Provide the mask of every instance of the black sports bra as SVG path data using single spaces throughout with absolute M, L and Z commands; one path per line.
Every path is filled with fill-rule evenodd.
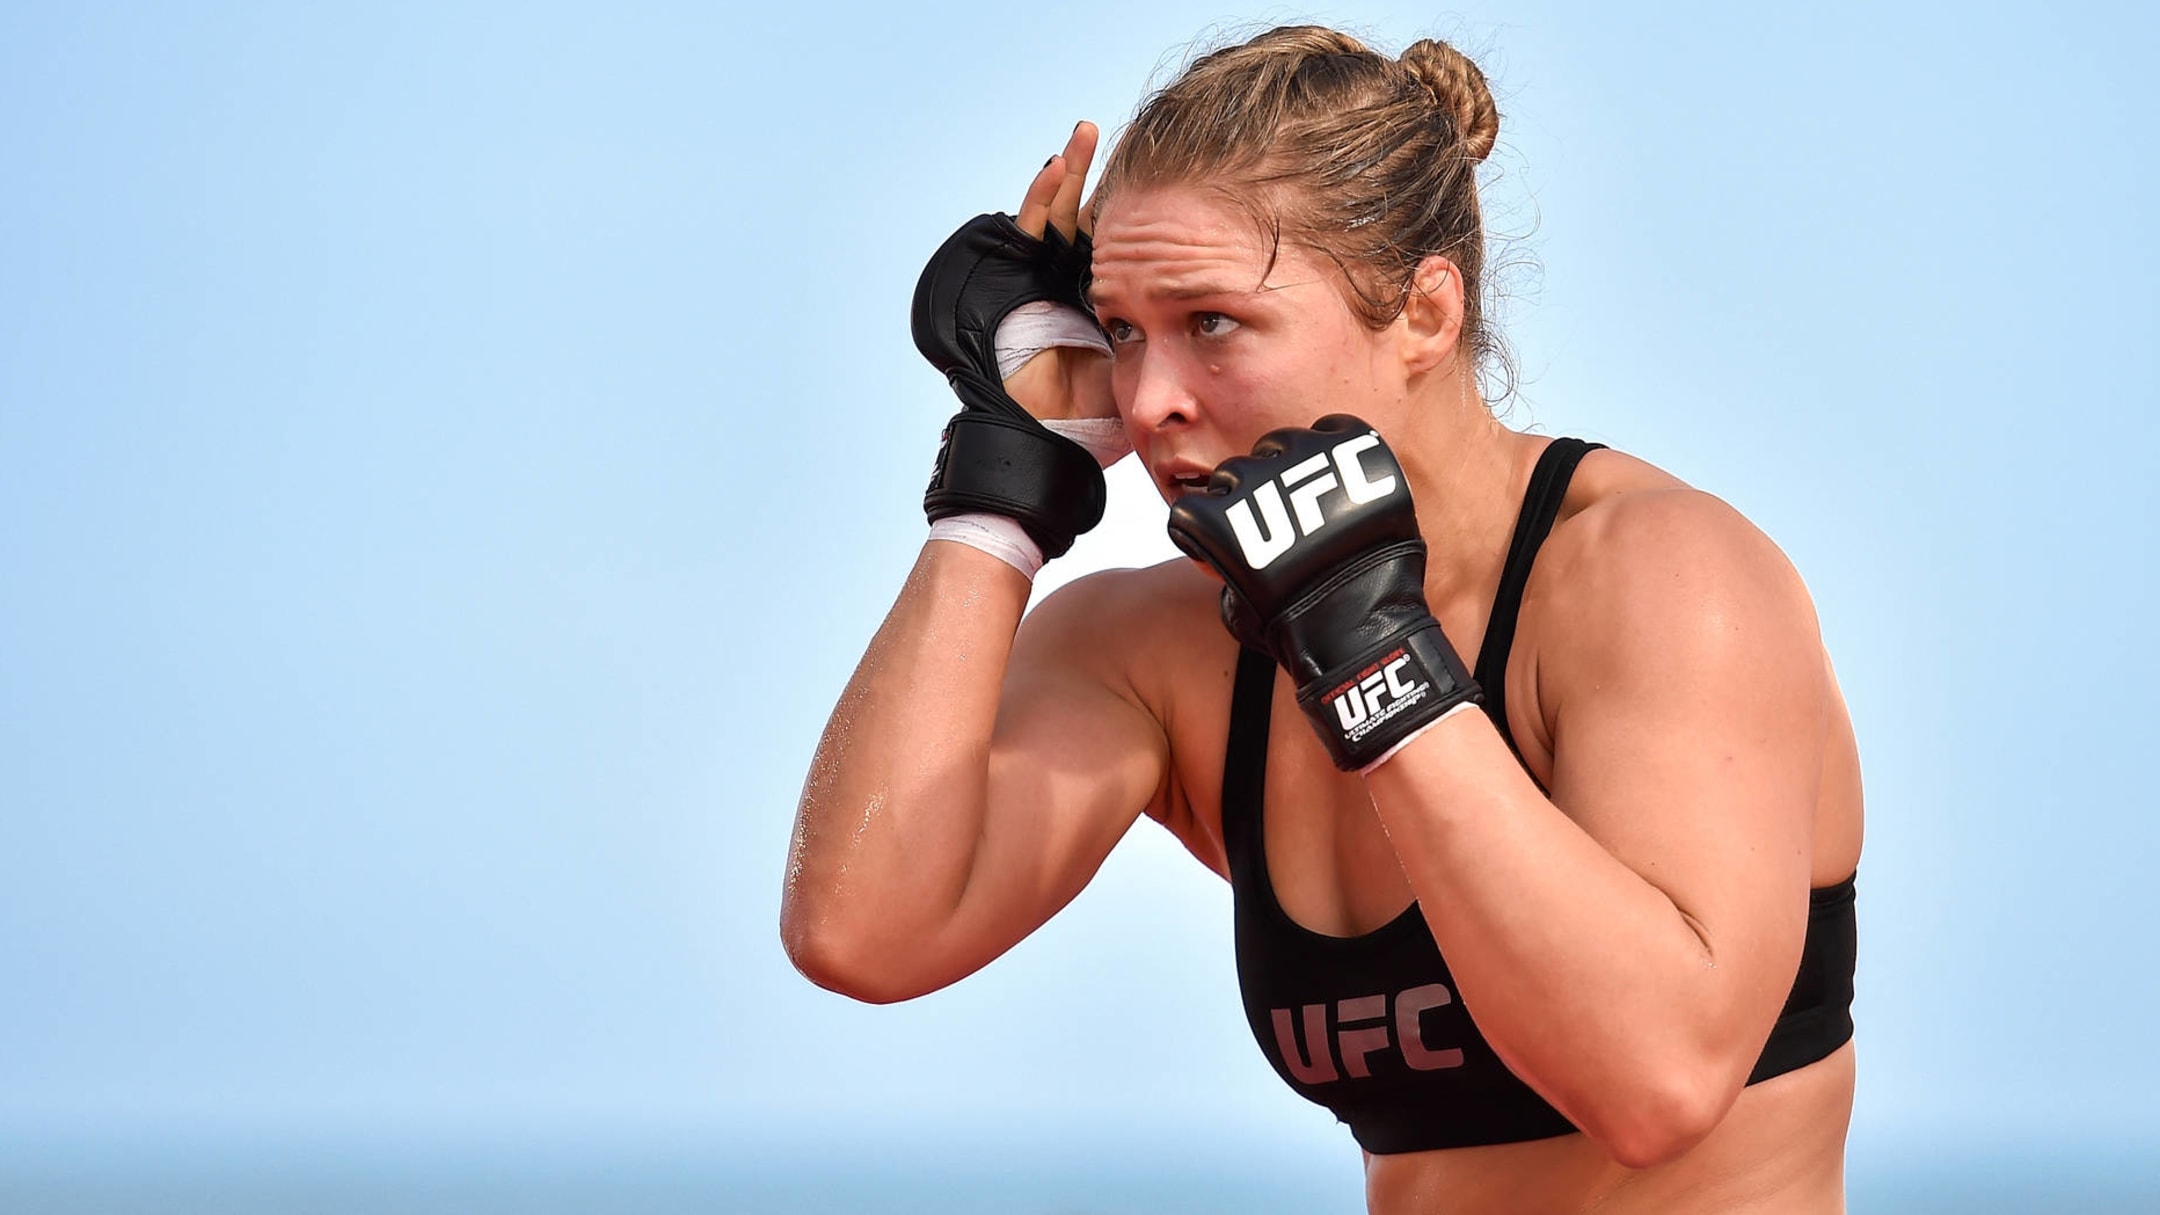
M 1415 901 L 1390 923 L 1357 938 L 1317 934 L 1293 922 L 1276 901 L 1264 856 L 1263 804 L 1268 731 L 1276 665 L 1266 654 L 1242 651 L 1234 691 L 1223 791 L 1223 829 L 1234 897 L 1237 965 L 1248 1020 L 1265 1056 L 1294 1091 L 1334 1112 L 1366 1151 L 1382 1154 L 1516 1142 L 1568 1134 L 1578 1129 L 1500 1062 L 1455 994 L 1453 980 Z M 1812 892 L 1803 954 L 1791 993 L 1748 1082 L 1752 1084 L 1815 1062 L 1850 1040 L 1856 942 L 1853 878 Z M 1505 672 L 1523 592 L 1537 551 L 1552 528 L 1576 464 L 1595 444 L 1555 439 L 1538 460 L 1514 534 L 1475 673 L 1485 692 L 1484 709 L 1514 749 L 1504 710 Z

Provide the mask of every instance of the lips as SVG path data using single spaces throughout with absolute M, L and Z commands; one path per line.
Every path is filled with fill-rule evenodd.
M 1162 481 L 1170 490 L 1177 494 L 1205 492 L 1213 467 L 1204 467 L 1185 461 L 1177 461 L 1163 467 L 1159 474 Z

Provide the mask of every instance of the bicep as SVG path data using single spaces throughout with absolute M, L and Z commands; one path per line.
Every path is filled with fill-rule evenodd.
M 1080 892 L 1133 823 L 1164 797 L 1169 761 L 1168 740 L 1158 720 L 1131 690 L 1110 622 L 1118 616 L 1115 593 L 1087 578 L 1051 596 L 1023 621 L 1008 666 L 989 752 L 984 825 L 954 925 L 985 962 L 1033 931 Z

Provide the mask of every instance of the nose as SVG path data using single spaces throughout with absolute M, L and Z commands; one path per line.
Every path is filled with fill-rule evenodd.
M 1139 344 L 1131 354 L 1121 350 L 1114 370 L 1126 404 L 1125 416 L 1128 427 L 1151 433 L 1193 422 L 1197 411 L 1197 401 L 1188 387 L 1188 380 L 1174 352 L 1165 348 L 1150 349 L 1147 344 Z

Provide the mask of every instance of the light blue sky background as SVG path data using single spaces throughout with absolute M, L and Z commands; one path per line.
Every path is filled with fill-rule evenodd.
M 147 1143 L 189 1136 L 732 1136 L 797 1149 L 863 1135 L 930 1144 L 1099 1142 L 1104 1158 L 1189 1150 L 1224 1168 L 1356 1172 L 1348 1136 L 1279 1085 L 1246 1034 L 1231 973 L 1227 892 L 1145 821 L 1071 910 L 980 976 L 906 1007 L 856 1007 L 797 978 L 775 939 L 784 840 L 816 731 L 920 542 L 919 493 L 950 396 L 908 344 L 904 308 L 922 258 L 965 216 L 1005 207 L 1077 117 L 1121 123 L 1157 67 L 1218 21 L 1319 16 L 1397 45 L 1436 32 L 1481 53 L 1505 113 L 1487 208 L 1519 261 L 1504 318 L 1527 375 L 1510 420 L 1623 446 L 1732 501 L 1784 546 L 1810 581 L 1859 731 L 1868 780 L 1856 1158 L 1932 1143 L 2147 1144 L 2160 1140 L 2153 933 L 2156 559 L 2156 23 L 2149 6 L 1465 4 L 1450 14 L 1387 2 L 1245 12 L 1172 0 L 1108 8 L 570 5 L 27 5 L 0 6 L 0 1137 Z M 1112 521 L 1045 579 L 1166 555 L 1159 500 L 1122 474 Z

